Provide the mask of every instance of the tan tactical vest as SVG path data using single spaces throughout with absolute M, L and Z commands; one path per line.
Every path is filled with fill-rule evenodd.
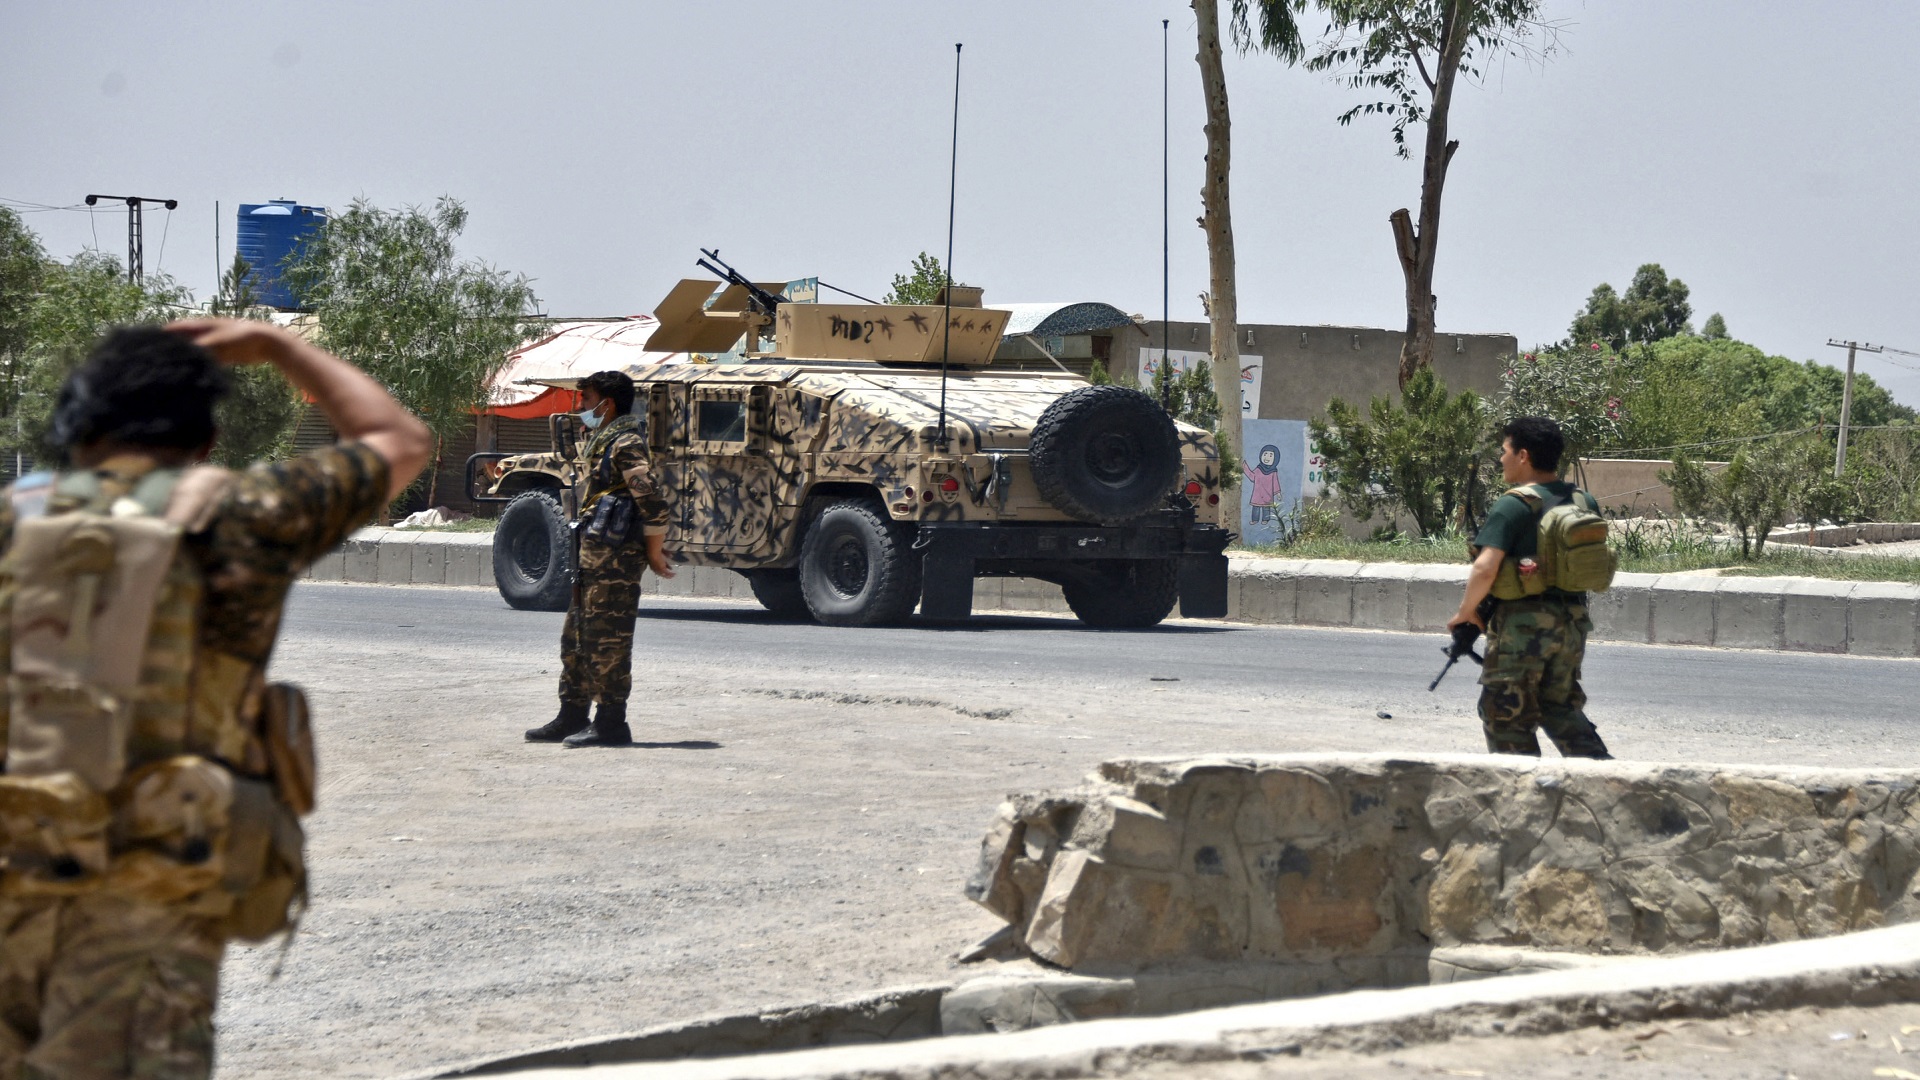
M 299 817 L 311 810 L 314 787 L 312 746 L 303 697 L 295 687 L 266 684 L 261 667 L 204 645 L 199 634 L 205 583 L 182 538 L 207 528 L 233 480 L 220 469 L 165 470 L 118 458 L 95 471 L 60 475 L 46 488 L 10 491 L 17 513 L 12 544 L 0 562 L 0 671 L 7 679 L 0 701 L 0 895 L 60 896 L 105 890 L 155 902 L 183 905 L 221 921 L 229 936 L 256 940 L 284 928 L 306 890 Z

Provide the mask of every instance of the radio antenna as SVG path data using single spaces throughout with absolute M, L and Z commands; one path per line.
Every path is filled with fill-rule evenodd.
M 1168 368 L 1170 361 L 1170 128 L 1169 87 L 1170 83 L 1169 50 L 1169 20 L 1163 19 L 1163 297 L 1163 345 L 1161 361 L 1161 403 L 1164 410 L 1171 413 L 1172 372 Z
M 946 263 L 944 269 L 946 286 L 943 290 L 943 336 L 938 431 L 935 445 L 943 454 L 947 449 L 949 441 L 947 427 L 947 395 L 953 281 L 952 271 L 957 173 L 957 133 L 960 81 L 960 56 L 963 43 L 956 43 L 955 82 L 950 170 L 949 226 Z

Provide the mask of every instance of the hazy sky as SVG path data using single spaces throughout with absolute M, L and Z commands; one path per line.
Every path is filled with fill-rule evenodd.
M 0 23 L 0 199 L 67 207 L 91 192 L 178 198 L 180 209 L 148 213 L 147 260 L 205 295 L 215 281 L 214 200 L 222 202 L 222 258 L 231 258 L 235 205 L 282 197 L 339 208 L 360 195 L 387 207 L 456 195 L 472 212 L 464 252 L 533 278 L 546 311 L 570 316 L 646 312 L 708 245 L 760 280 L 813 276 L 876 296 L 919 250 L 944 251 L 954 42 L 964 42 L 955 276 L 986 287 L 988 302 L 1098 299 L 1157 317 L 1161 307 L 1161 18 L 1172 20 L 1172 313 L 1198 319 L 1207 263 L 1198 217 L 1204 121 L 1190 8 L 1167 0 L 751 3 L 740 2 L 180 4 L 4 1 Z M 1910 194 L 1920 156 L 1919 3 L 1744 0 L 1547 0 L 1562 46 L 1542 67 L 1509 62 L 1458 96 L 1436 285 L 1442 330 L 1515 332 L 1524 344 L 1557 339 L 1596 282 L 1624 287 L 1637 264 L 1655 260 L 1692 287 L 1696 324 L 1721 311 L 1734 335 L 1795 359 L 1844 360 L 1825 340 L 1841 335 L 1920 351 L 1912 262 L 1920 244 L 1920 212 Z M 1334 123 L 1358 93 L 1256 54 L 1228 59 L 1234 124 L 1233 203 L 1243 320 L 1400 326 L 1405 318 L 1387 216 L 1419 198 L 1416 166 L 1396 159 L 1383 122 Z M 125 207 L 26 214 L 54 254 L 125 249 Z M 1861 367 L 1920 406 L 1920 360 L 1867 358 Z

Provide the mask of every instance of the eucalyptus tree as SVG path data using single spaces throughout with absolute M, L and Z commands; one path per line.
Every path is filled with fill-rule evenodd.
M 463 435 L 486 402 L 491 380 L 504 368 L 509 352 L 532 336 L 536 297 L 527 278 L 459 257 L 454 242 L 467 225 L 468 213 L 460 201 L 443 196 L 430 208 L 382 209 L 361 198 L 327 221 L 288 268 L 285 279 L 317 319 L 316 343 L 366 370 L 427 424 L 435 436 L 435 460 L 429 477 L 437 477 L 446 439 Z M 429 480 L 428 501 L 435 497 L 434 480 Z
M 1510 59 L 1543 60 L 1556 46 L 1557 25 L 1540 19 L 1541 0 L 1312 0 L 1327 22 L 1327 30 L 1304 61 L 1308 70 L 1330 74 L 1352 88 L 1378 95 L 1338 116 L 1344 126 L 1365 115 L 1387 118 L 1397 155 L 1411 160 L 1410 129 L 1421 128 L 1421 191 L 1417 218 L 1403 207 L 1389 217 L 1405 286 L 1406 332 L 1398 379 L 1403 389 L 1416 370 L 1432 365 L 1436 299 L 1433 289 L 1443 194 L 1450 162 L 1461 143 L 1450 136 L 1449 117 L 1458 78 L 1479 79 L 1490 65 Z M 1253 0 L 1266 21 L 1292 26 L 1300 0 Z M 1263 40 L 1260 46 L 1293 63 L 1301 52 L 1283 36 L 1278 47 Z

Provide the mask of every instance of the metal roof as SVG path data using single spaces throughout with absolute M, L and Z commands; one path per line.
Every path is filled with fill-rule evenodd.
M 1002 338 L 1027 336 L 1054 337 L 1082 334 L 1134 324 L 1130 316 L 1111 305 L 1098 302 L 1078 302 L 1074 303 L 1034 303 L 991 305 L 986 306 L 1013 313 Z

